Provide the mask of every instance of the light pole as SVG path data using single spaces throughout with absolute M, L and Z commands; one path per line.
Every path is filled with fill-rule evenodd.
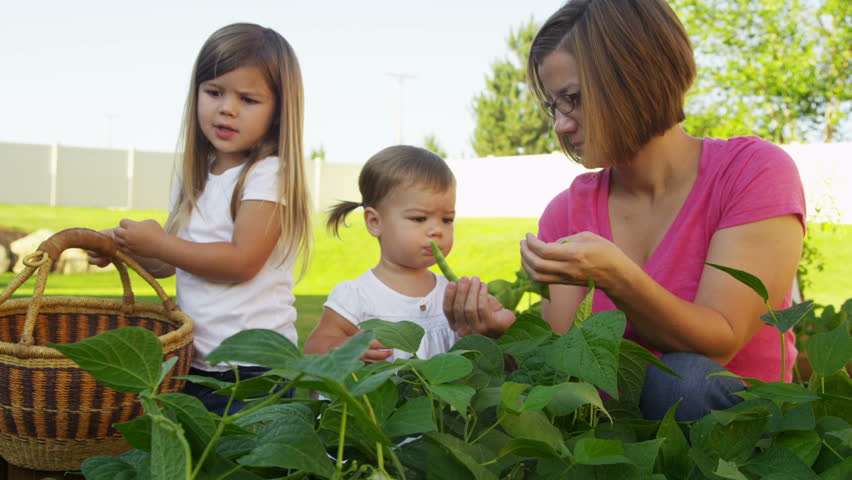
M 397 126 L 397 133 L 396 144 L 403 144 L 403 84 L 406 78 L 407 79 L 417 78 L 413 75 L 402 73 L 387 73 L 390 77 L 395 77 L 398 83 L 398 106 L 396 122 Z

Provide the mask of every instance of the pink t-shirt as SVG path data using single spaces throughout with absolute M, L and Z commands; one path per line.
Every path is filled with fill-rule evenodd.
M 735 137 L 728 140 L 705 138 L 696 181 L 678 215 L 642 269 L 658 283 L 681 299 L 694 302 L 712 236 L 718 230 L 787 214 L 797 215 L 805 229 L 805 198 L 797 168 L 789 155 L 776 145 L 756 137 Z M 579 175 L 569 188 L 558 195 L 549 203 L 539 222 L 539 238 L 548 243 L 586 230 L 612 241 L 608 210 L 610 169 Z M 781 362 L 780 341 L 777 329 L 765 324 L 759 331 L 725 367 L 738 375 L 769 381 L 778 381 Z M 797 354 L 794 334 L 789 330 L 786 335 L 787 355 L 786 382 L 792 379 L 792 366 Z M 594 293 L 593 312 L 615 310 L 615 306 L 602 290 Z M 635 341 L 655 352 L 636 332 L 628 321 L 624 337 Z M 792 289 L 783 302 L 782 309 L 792 305 Z

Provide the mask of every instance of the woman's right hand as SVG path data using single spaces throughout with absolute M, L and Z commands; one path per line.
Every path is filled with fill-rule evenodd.
M 450 282 L 446 287 L 444 299 L 444 312 L 452 329 L 462 336 L 481 334 L 496 338 L 503 334 L 516 320 L 514 313 L 502 306 L 496 298 L 488 293 L 487 284 L 483 282 L 477 277 L 461 277 L 458 282 Z

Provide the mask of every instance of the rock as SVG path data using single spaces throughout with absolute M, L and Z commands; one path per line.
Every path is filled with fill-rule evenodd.
M 7 272 L 16 260 L 16 258 L 10 249 L 10 243 L 27 235 L 27 232 L 0 228 L 0 273 Z
M 18 273 L 24 269 L 23 260 L 26 256 L 36 251 L 39 245 L 56 232 L 46 229 L 41 229 L 18 239 L 10 243 L 10 250 L 16 257 L 16 261 L 12 269 L 13 272 Z

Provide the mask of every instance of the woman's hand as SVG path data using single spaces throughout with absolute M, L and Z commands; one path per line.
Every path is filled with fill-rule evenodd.
M 548 284 L 560 284 L 586 286 L 590 277 L 598 288 L 606 289 L 619 270 L 621 261 L 630 261 L 622 251 L 613 243 L 591 232 L 582 232 L 559 240 L 553 243 L 546 243 L 528 233 L 525 240 L 521 241 L 521 253 L 522 265 L 533 280 Z
M 122 219 L 119 226 L 113 229 L 114 238 L 119 248 L 123 251 L 135 256 L 160 258 L 161 246 L 163 241 L 168 235 L 158 222 L 154 220 L 135 221 L 127 219 Z
M 476 277 L 461 277 L 458 282 L 450 282 L 446 287 L 444 299 L 444 312 L 452 329 L 462 336 L 474 334 L 482 334 L 493 337 L 498 337 L 508 329 L 516 319 L 514 313 L 504 308 L 496 298 L 488 294 L 487 285 Z

